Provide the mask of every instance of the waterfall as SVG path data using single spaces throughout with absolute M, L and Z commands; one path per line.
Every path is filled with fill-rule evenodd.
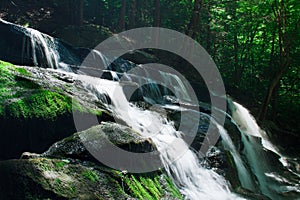
M 157 147 L 160 153 L 161 160 L 168 174 L 174 181 L 186 199 L 197 200 L 201 199 L 216 200 L 222 200 L 226 199 L 230 200 L 235 199 L 241 199 L 240 197 L 230 192 L 227 182 L 224 178 L 212 170 L 209 170 L 200 165 L 199 161 L 195 153 L 190 150 L 185 142 L 181 137 L 182 134 L 175 129 L 172 123 L 168 121 L 166 117 L 156 112 L 148 110 L 143 110 L 128 102 L 123 92 L 122 86 L 118 82 L 114 82 L 107 80 L 94 78 L 86 76 L 78 75 L 78 78 L 94 86 L 101 93 L 106 93 L 112 99 L 113 111 L 115 116 L 125 121 L 127 125 L 140 132 L 144 138 L 151 138 Z M 176 148 L 172 148 L 171 143 L 176 142 Z M 181 149 L 186 149 L 186 151 L 182 153 Z
M 164 83 L 166 83 L 167 88 L 173 87 L 174 91 L 176 97 L 178 97 L 183 100 L 190 101 L 191 101 L 190 97 L 182 81 L 179 77 L 174 74 L 167 73 L 160 71 L 159 72 L 162 77 Z
M 239 153 L 233 143 L 231 138 L 230 137 L 227 132 L 221 125 L 217 124 L 217 127 L 221 136 L 222 140 L 222 142 L 225 147 L 231 154 L 234 160 L 237 170 L 239 179 L 241 183 L 242 187 L 254 191 L 255 189 L 254 183 L 252 181 L 251 175 L 250 175 L 243 162 Z
M 245 133 L 248 135 L 249 135 L 260 138 L 262 142 L 263 147 L 279 155 L 281 155 L 280 154 L 277 148 L 270 142 L 266 133 L 266 132 L 261 129 L 260 128 L 254 118 L 249 112 L 246 108 L 239 104 L 235 102 L 233 102 L 234 106 L 235 106 L 236 110 L 232 115 L 233 119 L 236 121 L 243 133 Z
M 31 42 L 32 49 L 33 59 L 35 66 L 39 66 L 40 67 L 57 69 L 59 65 L 58 66 L 59 60 L 59 55 L 56 49 L 55 39 L 42 33 L 36 30 L 29 28 L 27 28 Z M 42 63 L 45 61 L 47 63 Z
M 235 107 L 232 112 L 232 117 L 235 121 L 239 127 L 241 131 L 241 141 L 244 146 L 243 153 L 247 160 L 250 167 L 258 182 L 258 185 L 262 193 L 271 198 L 272 199 L 294 199 L 293 197 L 289 197 L 285 194 L 289 192 L 294 192 L 299 193 L 299 177 L 295 176 L 295 172 L 290 173 L 292 170 L 285 168 L 281 168 L 287 166 L 286 159 L 279 151 L 270 141 L 265 131 L 261 130 L 254 118 L 249 112 L 248 110 L 241 105 L 233 101 Z M 286 176 L 286 178 L 282 178 L 279 174 Z
M 95 95 L 100 101 L 109 106 L 105 95 L 109 96 L 112 101 L 111 109 L 115 116 L 140 133 L 146 138 L 151 138 L 160 152 L 160 157 L 166 171 L 185 197 L 192 200 L 205 199 L 211 200 L 242 199 L 230 191 L 227 180 L 212 170 L 207 169 L 200 165 L 197 155 L 191 150 L 181 136 L 185 134 L 175 130 L 173 123 L 168 120 L 165 114 L 149 110 L 142 110 L 127 100 L 120 82 L 125 80 L 134 83 L 141 90 L 142 96 L 147 103 L 155 104 L 166 95 L 188 102 L 191 100 L 184 83 L 176 74 L 169 73 L 154 69 L 147 68 L 143 65 L 138 65 L 122 59 L 112 59 L 98 51 L 72 47 L 60 41 L 33 29 L 20 27 L 4 22 L 0 19 L 1 23 L 14 27 L 17 34 L 25 34 L 21 46 L 22 51 L 19 62 L 31 63 L 38 67 L 57 69 L 68 72 L 78 73 L 75 78 L 85 82 L 89 91 Z M 277 147 L 272 144 L 267 135 L 258 125 L 248 110 L 238 103 L 233 102 L 232 117 L 232 122 L 238 126 L 241 134 L 241 149 L 236 147 L 226 130 L 220 125 L 214 122 L 222 139 L 223 146 L 231 153 L 237 169 L 239 179 L 243 187 L 257 193 L 262 193 L 272 199 L 292 199 L 300 193 L 300 176 L 290 162 L 296 163 L 296 169 L 300 166 L 297 160 L 292 160 L 282 155 Z M 84 63 L 89 66 L 79 66 L 88 54 L 92 54 L 90 62 Z M 131 73 L 131 69 L 138 69 L 139 74 Z M 165 108 L 175 106 L 171 104 L 161 106 Z M 176 148 L 169 144 L 176 142 Z M 171 92 L 167 88 L 173 88 Z M 152 79 L 157 76 L 158 80 Z

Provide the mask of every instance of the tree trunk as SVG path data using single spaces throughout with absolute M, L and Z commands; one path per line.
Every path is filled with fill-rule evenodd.
M 194 38 L 195 36 L 196 27 L 199 26 L 200 18 L 200 12 L 202 8 L 202 2 L 203 4 L 202 0 L 195 0 L 194 3 L 194 8 L 192 14 L 192 16 L 189 23 L 186 31 L 186 35 L 190 36 L 190 37 Z
M 280 87 L 279 83 L 285 72 L 289 67 L 291 61 L 290 54 L 291 48 L 293 43 L 295 39 L 295 35 L 297 35 L 297 31 L 299 27 L 300 22 L 300 18 L 296 23 L 295 28 L 292 34 L 287 32 L 287 28 L 286 25 L 287 20 L 286 9 L 284 4 L 284 0 L 280 0 L 280 6 L 276 11 L 274 7 L 274 14 L 276 18 L 278 30 L 279 56 L 279 65 L 280 67 L 269 87 L 265 98 L 261 107 L 261 109 L 259 113 L 259 120 L 263 120 L 266 118 L 266 114 L 268 110 L 268 107 L 270 103 L 272 98 L 275 94 L 277 85 L 279 87 Z
M 129 21 L 129 27 L 131 28 L 135 28 L 136 26 L 136 17 L 137 9 L 136 0 L 131 0 L 130 8 Z
M 241 77 L 239 73 L 240 70 L 238 69 L 240 68 L 239 63 L 238 55 L 239 51 L 239 46 L 237 33 L 235 31 L 234 36 L 234 74 L 233 78 L 234 84 L 235 86 L 239 85 L 239 84 Z
M 260 121 L 262 121 L 266 118 L 267 110 L 268 112 L 268 107 L 270 103 L 272 97 L 277 85 L 278 85 L 285 71 L 288 68 L 288 64 L 287 66 L 283 66 L 271 83 L 268 89 L 267 93 L 260 110 L 259 115 L 258 117 Z
M 210 23 L 211 21 L 211 12 L 210 14 L 211 4 L 209 3 L 207 3 L 207 12 L 208 20 L 206 26 L 206 50 L 211 56 L 212 52 L 212 36 Z
M 277 110 L 278 98 L 278 94 L 280 86 L 280 82 L 278 82 L 278 83 L 275 87 L 273 91 L 273 94 L 271 98 L 271 109 L 272 107 L 271 114 L 272 120 L 275 121 L 277 117 Z
M 83 24 L 83 12 L 84 0 L 79 0 L 78 5 L 78 17 L 77 24 L 78 26 L 82 26 Z
M 156 0 L 155 3 L 155 12 L 154 23 L 154 27 L 159 27 L 161 22 L 161 13 L 160 8 L 161 10 L 160 0 Z
M 126 5 L 126 0 L 122 0 L 122 5 L 120 13 L 118 28 L 118 31 L 122 31 L 125 30 L 125 21 Z
M 84 0 L 68 0 L 67 3 L 67 8 L 66 8 L 69 18 L 69 22 L 71 25 L 75 25 L 80 26 L 83 24 L 83 6 Z

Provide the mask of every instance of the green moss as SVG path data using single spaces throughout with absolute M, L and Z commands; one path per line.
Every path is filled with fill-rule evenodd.
M 0 61 L 0 116 L 8 117 L 27 118 L 33 118 L 54 119 L 58 116 L 66 113 L 70 114 L 73 111 L 77 111 L 83 113 L 90 113 L 98 116 L 102 116 L 102 110 L 98 109 L 92 109 L 83 107 L 80 103 L 74 100 L 72 102 L 72 98 L 64 94 L 64 92 L 61 88 L 57 88 L 53 87 L 50 92 L 49 88 L 48 90 L 44 89 L 39 85 L 28 78 L 32 75 L 24 68 L 20 67 L 16 67 L 11 64 L 6 62 Z
M 0 66 L 5 66 L 3 67 L 9 66 L 13 66 L 13 64 L 3 61 L 0 60 Z
M 16 71 L 20 74 L 25 76 L 29 76 L 32 74 L 30 73 L 26 70 L 27 69 L 21 68 L 16 67 L 15 70 Z
M 138 175 L 132 174 L 127 174 L 117 173 L 121 178 L 123 189 L 125 191 L 130 195 L 135 198 L 140 199 L 148 199 L 152 200 L 161 199 L 165 197 L 166 196 L 166 192 L 177 199 L 183 199 L 182 196 L 177 188 L 173 183 L 171 179 L 169 179 L 165 174 L 161 175 L 157 173 L 145 174 Z M 163 190 L 161 179 L 162 178 L 166 184 Z
M 168 192 L 172 194 L 172 196 L 177 197 L 179 199 L 183 199 L 182 196 L 176 186 L 175 186 L 173 182 L 168 176 L 164 175 L 164 177 L 167 183 L 166 188 Z
M 130 179 L 129 177 L 130 183 L 129 182 L 128 186 L 131 187 L 133 193 L 137 198 L 142 199 L 146 199 L 151 200 L 149 199 L 154 199 L 152 195 L 147 190 L 135 177 L 136 176 L 131 175 Z
M 71 112 L 72 108 L 72 100 L 68 97 L 55 92 L 50 91 L 46 90 L 38 90 L 29 96 L 19 99 L 13 102 L 6 106 L 6 115 L 10 115 L 15 117 L 30 118 L 35 117 L 47 119 L 52 119 L 58 115 L 58 114 L 62 114 L 67 112 Z
M 75 186 L 70 183 L 67 184 L 62 181 L 61 179 L 57 178 L 55 178 L 52 184 L 53 190 L 56 193 L 61 196 L 76 196 L 77 192 L 77 190 Z
M 162 190 L 159 183 L 158 185 L 157 182 L 153 182 L 155 181 L 148 177 L 145 177 L 147 178 L 141 177 L 140 180 L 142 184 L 151 194 L 152 195 L 157 199 L 159 199 L 162 193 Z
M 60 169 L 62 169 L 66 164 L 67 166 L 68 162 L 65 162 L 63 159 L 62 161 L 59 161 L 55 163 L 55 166 Z
M 43 176 L 41 177 L 34 177 L 43 187 L 48 188 L 60 196 L 67 197 L 76 197 L 78 193 L 75 183 L 72 179 L 68 180 L 67 181 L 65 177 L 71 175 L 72 171 L 68 167 L 68 162 L 65 161 L 67 160 L 56 160 L 54 159 L 52 160 L 44 158 L 40 158 L 40 159 L 30 161 L 32 162 L 36 165 L 38 170 L 42 172 Z M 55 178 L 46 178 L 45 173 L 53 173 L 53 175 L 58 176 Z
M 96 172 L 89 170 L 87 170 L 83 172 L 82 175 L 84 177 L 89 180 L 93 182 L 95 182 L 99 180 L 99 178 Z

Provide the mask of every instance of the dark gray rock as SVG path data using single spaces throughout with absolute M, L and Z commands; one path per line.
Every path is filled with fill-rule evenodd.
M 63 140 L 56 143 L 49 148 L 49 150 L 44 153 L 43 152 L 43 156 L 52 157 L 68 157 L 80 159 L 85 159 L 92 160 L 93 158 L 90 154 L 87 149 L 94 148 L 98 151 L 105 148 L 107 144 L 106 139 L 107 139 L 113 144 L 125 150 L 138 153 L 142 153 L 151 152 L 157 149 L 154 144 L 150 139 L 143 138 L 136 132 L 128 127 L 118 124 L 110 122 L 103 122 L 99 125 L 84 131 L 75 134 Z

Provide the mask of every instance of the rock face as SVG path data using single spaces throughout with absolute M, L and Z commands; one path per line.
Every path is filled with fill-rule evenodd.
M 89 24 L 90 25 L 76 26 L 69 26 L 59 29 L 54 32 L 54 36 L 62 39 L 74 46 L 81 47 L 93 48 L 99 44 L 99 43 L 108 38 L 112 36 L 113 34 L 109 29 L 102 26 Z M 92 40 L 90 39 L 93 38 Z
M 4 60 L 18 65 L 34 66 L 38 66 L 44 68 L 54 68 L 63 67 L 59 64 L 64 62 L 64 66 L 69 65 L 75 68 L 71 70 L 77 70 L 77 68 L 73 66 L 78 66 L 82 63 L 85 57 L 92 51 L 86 48 L 75 48 L 61 40 L 39 32 L 33 29 L 27 28 L 10 23 L 0 19 L 1 38 L 6 38 L 0 41 L 0 45 L 5 48 L 0 48 L 0 60 Z
M 54 144 L 49 150 L 42 154 L 36 154 L 24 153 L 21 160 L 0 161 L 0 199 L 100 199 L 128 199 L 132 198 L 147 199 L 182 199 L 181 195 L 170 179 L 162 172 L 155 172 L 147 174 L 129 174 L 125 171 L 122 172 L 114 170 L 99 164 L 88 152 L 81 140 L 80 135 L 85 135 L 85 138 L 92 144 L 97 144 L 100 149 L 102 148 L 101 144 L 103 137 L 107 137 L 114 144 L 121 147 L 125 147 L 130 151 L 153 151 L 155 147 L 152 142 L 147 139 L 143 139 L 134 131 L 127 127 L 113 123 L 102 123 L 101 125 L 93 127 L 85 131 L 73 135 L 65 139 Z
M 72 157 L 70 158 L 93 160 L 93 156 L 91 156 L 86 147 L 87 145 L 89 149 L 96 147 L 98 151 L 105 148 L 106 143 L 104 139 L 107 139 L 113 144 L 118 147 L 128 151 L 139 153 L 143 153 L 150 152 L 156 150 L 156 148 L 152 141 L 149 139 L 142 138 L 138 133 L 131 129 L 125 126 L 118 124 L 110 122 L 103 122 L 99 125 L 84 131 L 77 133 L 58 142 L 53 145 L 44 153 L 41 155 L 48 157 Z
M 56 71 L 31 67 L 15 67 L 8 63 L 0 62 L 0 72 L 2 76 L 0 78 L 0 126 L 2 138 L 0 142 L 0 159 L 19 158 L 22 152 L 29 151 L 40 153 L 46 150 L 51 144 L 72 134 L 77 131 L 74 122 L 72 112 L 77 113 L 88 122 L 90 117 L 96 116 L 99 120 L 108 120 L 112 119 L 109 113 L 100 103 L 96 97 L 90 94 L 82 83 L 73 79 L 73 77 Z M 87 128 L 97 124 L 91 122 L 86 124 Z

